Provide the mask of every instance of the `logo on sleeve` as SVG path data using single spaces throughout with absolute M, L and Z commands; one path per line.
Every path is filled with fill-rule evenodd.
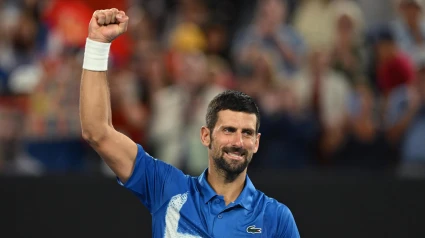
M 246 230 L 248 234 L 249 233 L 253 234 L 257 234 L 261 233 L 261 228 L 256 228 L 255 225 L 250 225 L 252 226 L 248 226 Z

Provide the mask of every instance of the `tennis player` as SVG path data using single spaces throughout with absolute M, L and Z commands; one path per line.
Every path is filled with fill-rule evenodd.
M 200 140 L 208 150 L 209 167 L 198 177 L 191 177 L 174 167 L 150 156 L 141 146 L 114 129 L 111 120 L 111 112 L 107 74 L 109 49 L 112 41 L 126 31 L 129 19 L 125 12 L 113 9 L 95 11 L 89 25 L 89 30 L 86 42 L 81 83 L 80 102 L 80 115 L 83 137 L 98 153 L 117 176 L 118 183 L 133 192 L 150 212 L 153 220 L 153 237 L 218 237 L 272 237 L 295 238 L 300 237 L 294 218 L 288 207 L 256 189 L 247 175 L 247 167 L 259 146 L 260 136 L 258 132 L 260 123 L 258 108 L 249 96 L 237 91 L 226 91 L 216 96 L 209 104 L 206 117 L 206 125 L 200 129 Z

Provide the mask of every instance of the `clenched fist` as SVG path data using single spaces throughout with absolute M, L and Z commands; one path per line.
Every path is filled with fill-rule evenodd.
M 120 11 L 115 8 L 104 10 L 98 10 L 94 12 L 89 25 L 89 31 L 88 38 L 92 40 L 101 42 L 106 43 L 110 43 L 116 38 L 127 30 L 128 22 L 129 18 L 126 15 L 124 11 Z

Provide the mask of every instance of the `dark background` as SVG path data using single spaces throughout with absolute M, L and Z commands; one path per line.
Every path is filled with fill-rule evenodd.
M 326 171 L 278 171 L 252 171 L 250 177 L 258 189 L 286 204 L 293 212 L 302 237 L 326 238 L 355 237 L 392 237 L 396 238 L 425 237 L 425 180 L 404 180 L 395 178 L 391 173 L 373 174 L 364 171 L 342 170 L 337 173 Z M 2 225 L 1 237 L 130 237 L 151 237 L 151 217 L 147 210 L 131 193 L 117 184 L 114 180 L 96 177 L 48 176 L 40 178 L 0 178 L 1 204 L 1 216 L 10 218 Z

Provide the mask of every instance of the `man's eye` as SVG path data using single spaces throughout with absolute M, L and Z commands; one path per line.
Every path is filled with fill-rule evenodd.
M 230 133 L 234 131 L 232 128 L 224 128 L 223 132 L 224 131 L 225 132 L 229 132 Z
M 243 133 L 249 136 L 252 136 L 253 134 L 253 132 L 251 131 L 246 131 Z

